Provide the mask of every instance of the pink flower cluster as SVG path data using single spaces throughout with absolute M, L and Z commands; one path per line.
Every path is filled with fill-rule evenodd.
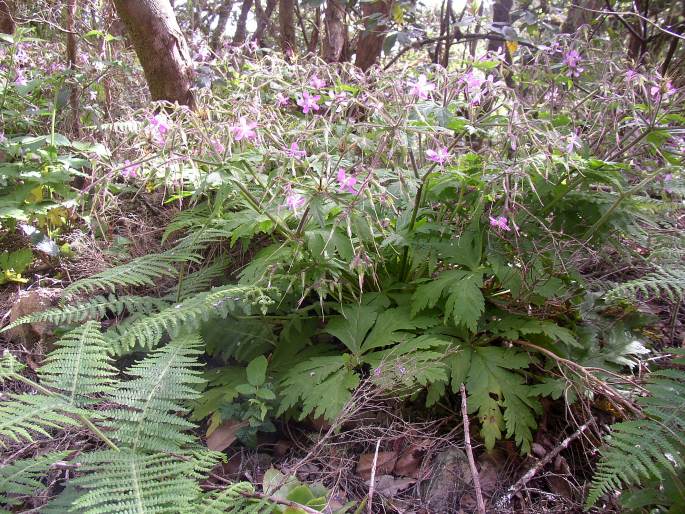
M 436 85 L 433 83 L 428 81 L 426 75 L 421 74 L 415 82 L 411 81 L 408 81 L 409 90 L 409 94 L 418 98 L 422 100 L 428 99 L 430 93 L 436 89 Z
M 571 49 L 566 52 L 563 57 L 563 61 L 567 68 L 567 72 L 568 76 L 577 78 L 585 69 L 579 66 L 579 65 L 582 60 L 582 58 L 578 51 L 574 49 Z

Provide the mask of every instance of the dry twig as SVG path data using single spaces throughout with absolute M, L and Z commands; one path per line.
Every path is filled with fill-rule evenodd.
M 463 420 L 464 440 L 465 438 L 466 451 L 472 475 L 476 498 L 478 513 L 481 514 L 485 514 L 485 507 L 481 489 L 478 471 L 476 467 L 471 444 L 469 430 L 469 424 L 467 408 L 467 398 L 464 384 L 462 383 L 460 387 L 462 403 L 461 407 Z
M 370 480 L 368 498 L 368 503 L 367 507 L 369 514 L 372 514 L 372 505 L 373 497 L 375 486 L 375 476 L 376 472 L 378 455 L 381 439 L 378 439 L 376 444 Z
M 555 458 L 560 452 L 568 447 L 570 443 L 582 435 L 594 422 L 594 418 L 581 426 L 575 432 L 565 439 L 543 458 L 538 461 L 535 466 L 530 469 L 513 485 L 507 491 L 497 502 L 496 507 L 500 509 L 508 505 L 511 500 L 535 475 Z

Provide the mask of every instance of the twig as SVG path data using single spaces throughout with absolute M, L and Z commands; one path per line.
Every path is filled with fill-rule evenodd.
M 480 484 L 478 471 L 476 467 L 471 444 L 469 430 L 469 424 L 466 393 L 464 384 L 460 384 L 461 400 L 461 407 L 463 422 L 464 438 L 466 447 L 466 451 L 472 475 L 476 498 L 477 506 L 477 510 L 479 514 L 485 514 L 486 512 Z
M 372 507 L 373 497 L 375 486 L 375 478 L 377 463 L 377 461 L 381 439 L 379 438 L 376 443 L 375 451 L 371 473 L 369 489 L 367 509 L 369 514 L 373 514 Z
M 305 505 L 289 500 L 280 498 L 257 492 L 241 492 L 240 494 L 245 497 L 264 500 L 288 507 L 296 510 L 296 511 L 300 510 L 308 514 L 321 514 L 321 512 Z
M 554 459 L 560 452 L 568 447 L 570 443 L 582 435 L 594 422 L 593 418 L 581 426 L 571 435 L 565 439 L 556 447 L 543 458 L 538 461 L 537 464 L 527 471 L 515 484 L 510 487 L 504 495 L 497 501 L 496 508 L 501 509 L 507 506 L 511 500 L 537 473 Z

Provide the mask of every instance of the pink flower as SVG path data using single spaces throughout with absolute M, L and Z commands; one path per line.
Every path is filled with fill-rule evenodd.
M 121 176 L 126 179 L 138 178 L 138 171 L 140 167 L 140 164 L 132 163 L 128 159 L 124 161 L 124 167 L 121 171 Z
M 345 170 L 343 168 L 339 168 L 337 175 L 337 180 L 341 191 L 354 194 L 358 193 L 354 186 L 358 180 L 352 175 L 347 175 Z
M 438 147 L 437 151 L 430 149 L 426 151 L 426 157 L 428 161 L 431 161 L 442 165 L 448 161 L 450 157 L 447 147 Z
M 659 85 L 655 85 L 650 88 L 650 93 L 654 100 L 658 102 L 660 99 L 663 92 L 663 98 L 668 98 L 676 93 L 676 88 L 673 86 L 671 81 L 667 81 L 663 86 Z
M 625 79 L 627 83 L 630 83 L 638 77 L 639 75 L 635 70 L 629 69 L 625 72 Z
M 316 89 L 320 89 L 326 86 L 326 82 L 315 74 L 311 77 L 311 78 L 309 82 L 310 86 Z
M 309 114 L 310 110 L 317 111 L 321 108 L 318 104 L 320 97 L 319 95 L 311 95 L 305 91 L 297 101 L 297 105 L 301 107 L 304 114 Z
M 460 78 L 460 82 L 464 84 L 467 92 L 470 98 L 470 104 L 475 105 L 479 104 L 481 99 L 482 93 L 481 87 L 487 81 L 472 71 L 468 71 L 464 76 Z
M 289 98 L 285 96 L 281 93 L 279 92 L 276 96 L 276 106 L 279 107 L 283 107 L 289 104 Z
M 256 138 L 256 131 L 254 130 L 257 126 L 257 122 L 247 122 L 245 117 L 239 117 L 239 123 L 231 127 L 230 128 L 233 133 L 234 137 L 236 141 L 241 141 L 242 139 L 246 139 L 252 141 Z
M 28 84 L 28 82 L 24 74 L 23 70 L 19 69 L 17 69 L 14 84 L 18 86 L 24 86 Z
M 169 130 L 170 126 L 169 120 L 165 114 L 160 113 L 148 118 L 149 123 L 152 128 L 152 134 L 153 138 L 159 145 L 165 145 L 166 135 Z
M 4 142 L 7 139 L 3 131 L 0 131 L 0 143 Z
M 306 151 L 300 150 L 297 142 L 293 142 L 288 149 L 285 150 L 287 156 L 291 158 L 300 159 L 306 156 Z
M 408 85 L 410 88 L 409 94 L 417 97 L 422 100 L 428 99 L 430 92 L 436 90 L 436 85 L 433 83 L 427 81 L 426 75 L 422 74 L 418 78 L 416 82 L 408 81 Z
M 225 151 L 225 146 L 217 139 L 213 139 L 211 142 L 212 146 L 214 150 L 217 154 L 223 154 Z
M 567 66 L 568 70 L 568 76 L 573 77 L 579 77 L 581 72 L 585 69 L 579 66 L 582 59 L 579 53 L 574 49 L 573 49 L 566 52 L 563 57 L 563 63 Z
M 581 148 L 582 146 L 581 140 L 574 131 L 570 136 L 565 148 L 566 153 L 572 153 L 577 148 Z
M 306 202 L 305 198 L 300 194 L 294 192 L 288 188 L 288 193 L 286 197 L 286 206 L 291 210 L 296 213 L 298 209 L 302 207 Z
M 328 92 L 329 100 L 325 101 L 325 106 L 331 107 L 337 104 L 336 112 L 341 112 L 346 105 L 347 101 L 348 94 L 345 92 L 336 93 L 335 91 L 331 90 Z
M 489 216 L 489 220 L 491 227 L 500 229 L 505 231 L 509 231 L 511 230 L 508 224 L 508 219 L 504 216 L 492 217 L 494 216 Z

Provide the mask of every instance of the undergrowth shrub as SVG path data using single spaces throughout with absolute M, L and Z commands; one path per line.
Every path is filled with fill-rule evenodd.
M 260 60 L 216 61 L 216 84 L 200 98 L 197 112 L 165 106 L 109 128 L 125 150 L 93 160 L 94 173 L 108 178 L 101 186 L 111 191 L 170 189 L 167 202 L 181 211 L 163 232 L 164 251 L 143 256 L 69 285 L 60 306 L 12 323 L 51 322 L 66 330 L 90 320 L 70 338 L 89 334 L 83 351 L 147 356 L 129 369 L 131 380 L 113 381 L 104 362 L 93 358 L 88 390 L 126 408 L 100 412 L 92 427 L 106 426 L 116 448 L 87 453 L 74 487 L 82 492 L 74 504 L 93 509 L 109 502 L 102 494 L 125 469 L 143 470 L 151 480 L 164 480 L 188 509 L 200 496 L 196 482 L 217 458 L 202 449 L 179 414 L 191 409 L 194 422 L 209 418 L 210 431 L 227 419 L 249 421 L 239 436 L 248 444 L 280 418 L 320 417 L 333 422 L 364 379 L 428 406 L 454 401 L 463 382 L 487 450 L 504 437 L 513 438 L 522 452 L 529 453 L 545 395 L 571 402 L 593 396 L 596 383 L 583 372 L 585 366 L 613 371 L 632 365 L 645 348 L 634 330 L 642 325 L 627 307 L 609 303 L 626 284 L 602 300 L 603 284 L 585 278 L 581 266 L 602 264 L 597 253 L 610 247 L 612 260 L 635 258 L 633 248 L 661 233 L 666 248 L 678 246 L 663 215 L 678 195 L 664 178 L 676 181 L 682 170 L 675 127 L 683 121 L 682 103 L 667 79 L 645 71 L 628 81 L 623 69 L 588 52 L 584 73 L 570 78 L 559 62 L 573 44 L 562 41 L 562 47 L 537 54 L 538 66 L 523 68 L 514 77 L 527 85 L 520 96 L 497 78 L 498 58 L 471 59 L 452 71 L 432 66 L 364 77 L 350 67 L 302 66 L 267 56 Z M 59 363 L 60 380 L 49 378 L 43 395 L 15 398 L 12 408 L 42 414 L 9 434 L 16 439 L 74 422 L 83 414 L 79 390 L 66 390 L 65 355 L 56 352 L 47 365 Z M 570 382 L 552 371 L 565 361 L 578 365 Z M 201 380 L 196 361 L 204 351 L 215 365 Z M 177 372 L 162 389 L 156 386 L 166 365 Z M 95 320 L 116 318 L 117 322 L 100 334 Z M 604 131 L 594 123 L 606 119 L 621 129 Z M 152 501 L 165 505 L 173 499 L 163 494 Z M 138 397 L 153 389 L 159 397 Z

